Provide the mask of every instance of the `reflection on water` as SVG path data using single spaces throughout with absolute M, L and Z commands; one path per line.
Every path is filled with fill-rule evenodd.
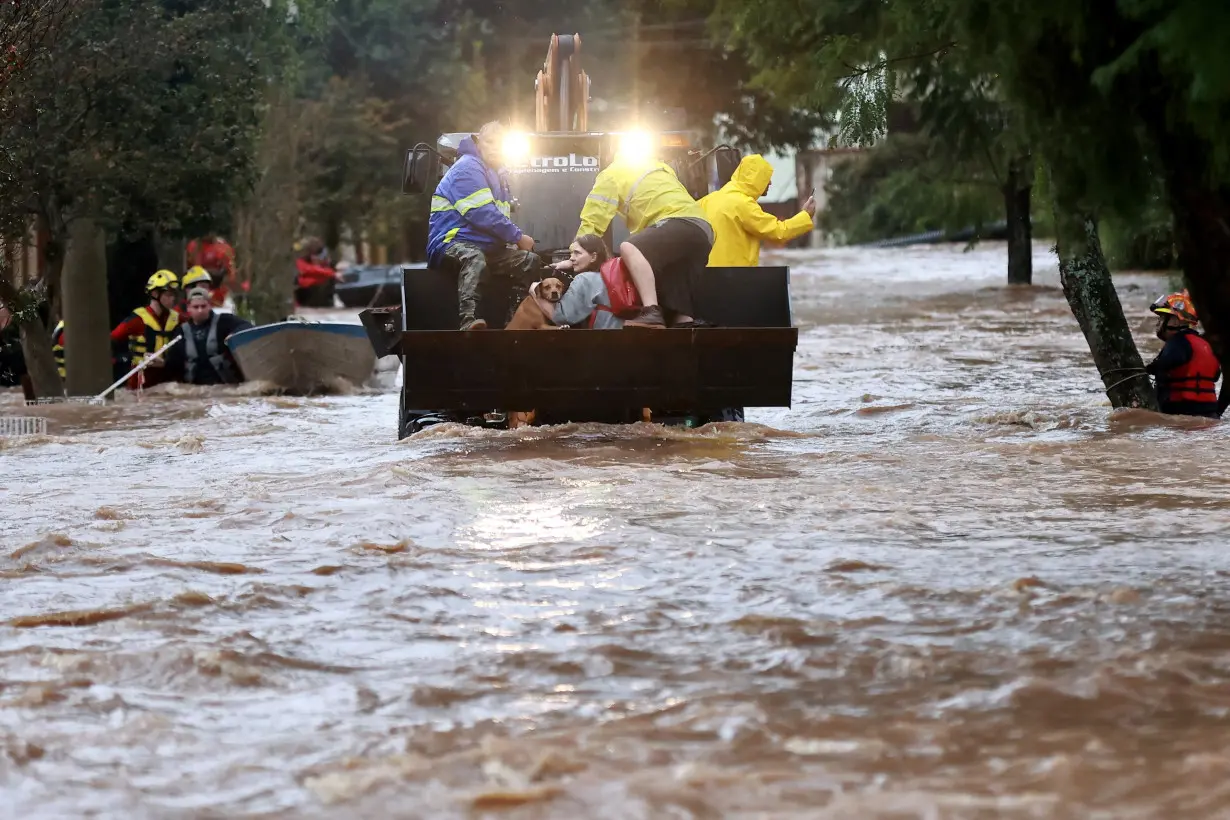
M 0 562 L 0 784 L 13 816 L 96 816 L 547 817 L 1209 817 L 1230 814 L 1230 614 L 1224 546 L 1230 533 L 1230 451 L 1221 425 L 1138 412 L 1111 414 L 1043 247 L 1038 288 L 1004 288 L 1002 245 L 964 253 L 948 248 L 790 254 L 799 337 L 794 407 L 749 412 L 749 422 L 694 430 L 588 425 L 500 432 L 446 426 L 397 444 L 392 372 L 366 393 L 305 399 L 270 397 L 258 386 L 208 391 L 167 387 L 105 407 L 48 406 L 49 436 L 0 443 L 0 499 L 5 523 Z M 1165 281 L 1144 275 L 1120 277 L 1121 296 L 1150 355 L 1148 305 Z M 27 414 L 12 392 L 0 397 L 0 413 Z

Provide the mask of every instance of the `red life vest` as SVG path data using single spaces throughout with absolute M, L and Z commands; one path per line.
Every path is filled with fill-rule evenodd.
M 306 288 L 326 283 L 336 279 L 336 271 L 331 267 L 313 262 L 309 259 L 302 257 L 297 257 L 296 264 L 298 273 L 297 280 L 297 287 Z
M 1193 356 L 1187 363 L 1166 373 L 1162 379 L 1166 389 L 1166 399 L 1171 402 L 1187 402 L 1216 403 L 1217 399 L 1215 388 L 1216 381 L 1220 373 L 1220 365 L 1208 341 L 1195 332 L 1184 334 L 1191 346 Z
M 607 311 L 620 318 L 636 313 L 642 306 L 637 290 L 620 258 L 615 257 L 602 264 L 600 271 L 611 305 L 598 305 L 590 315 L 588 327 L 592 328 L 596 320 L 598 311 Z

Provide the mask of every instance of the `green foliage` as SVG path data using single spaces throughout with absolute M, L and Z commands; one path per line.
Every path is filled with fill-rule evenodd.
M 18 171 L 4 209 L 11 215 L 38 214 L 56 237 L 62 239 L 72 218 L 86 214 L 112 230 L 192 231 L 209 222 L 213 206 L 250 181 L 264 85 L 282 76 L 298 24 L 289 19 L 287 1 L 241 0 L 89 0 L 56 44 L 55 56 L 26 72 L 0 133 Z M 297 7 L 309 11 L 313 4 L 299 0 Z
M 1114 270 L 1159 270 L 1173 268 L 1177 263 L 1174 220 L 1158 184 L 1144 198 L 1144 205 L 1129 219 L 1115 213 L 1110 213 L 1100 221 L 1099 230 L 1107 262 Z
M 1004 203 L 997 181 L 985 172 L 983 164 L 970 161 L 954 168 L 946 151 L 923 134 L 893 134 L 882 142 L 880 146 L 837 166 L 828 185 L 829 209 L 820 217 L 824 230 L 836 233 L 852 244 L 935 230 L 953 231 L 972 226 L 978 228 L 1003 220 Z

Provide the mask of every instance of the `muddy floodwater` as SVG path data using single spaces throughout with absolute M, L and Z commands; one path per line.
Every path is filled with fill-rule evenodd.
M 1230 816 L 1230 438 L 1222 424 L 1136 412 L 1111 414 L 1045 247 L 1036 247 L 1037 288 L 1006 288 L 1002 244 L 975 249 L 841 250 L 788 254 L 799 339 L 792 409 L 749 410 L 747 423 L 687 430 L 579 425 L 498 433 L 446 426 L 397 443 L 394 371 L 363 392 L 308 399 L 170 387 L 108 406 L 22 408 L 17 393 L 0 393 L 0 414 L 48 417 L 47 437 L 0 440 L 0 803 L 5 817 L 206 818 L 1194 818 Z M 1147 306 L 1166 286 L 1161 275 L 1122 275 L 1117 282 L 1146 356 L 1156 353 Z

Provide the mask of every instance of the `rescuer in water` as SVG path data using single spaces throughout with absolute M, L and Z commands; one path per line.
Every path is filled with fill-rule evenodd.
M 131 356 L 132 366 L 136 366 L 169 342 L 179 324 L 178 301 L 178 276 L 169 270 L 159 270 L 147 280 L 146 291 L 150 299 L 148 305 L 138 308 L 110 333 L 113 346 L 126 345 Z M 176 375 L 167 373 L 164 360 L 160 358 L 150 364 L 143 373 L 137 374 L 130 382 L 129 387 L 134 389 L 141 384 L 148 386 L 174 380 Z
M 1158 356 L 1146 366 L 1146 371 L 1156 378 L 1159 408 L 1163 413 L 1216 418 L 1220 417 L 1215 387 L 1221 371 L 1220 365 L 1209 343 L 1195 330 L 1199 320 L 1187 291 L 1161 296 L 1149 309 L 1158 316 L 1156 334 L 1165 344 Z
M 212 301 L 213 280 L 211 274 L 204 268 L 198 265 L 188 268 L 180 282 L 180 290 L 184 297 L 178 308 L 181 324 L 187 320 L 188 313 L 187 308 L 187 293 L 194 289 L 204 288 L 210 291 Z
M 461 330 L 485 329 L 488 324 L 481 318 L 480 285 L 490 275 L 512 278 L 520 286 L 528 286 L 545 267 L 539 257 L 533 253 L 534 239 L 521 231 L 511 219 L 511 193 L 502 172 L 504 129 L 498 122 L 491 122 L 483 126 L 477 136 L 464 138 L 458 148 L 459 158 L 449 169 L 435 190 L 431 203 L 427 248 L 429 264 L 434 267 L 455 269 L 458 274 L 458 299 Z
M 699 203 L 714 231 L 715 241 L 708 259 L 709 267 L 758 267 L 762 241 L 787 242 L 811 232 L 816 208 L 815 198 L 810 196 L 799 213 L 784 221 L 764 211 L 757 201 L 769 191 L 773 174 L 773 166 L 758 153 L 743 158 L 728 183 L 719 190 L 701 199 Z
M 231 334 L 253 327 L 251 323 L 233 314 L 220 312 L 213 309 L 210 291 L 204 287 L 198 287 L 189 291 L 187 299 L 188 321 L 177 328 L 184 340 L 167 352 L 167 371 L 186 383 L 202 385 L 234 384 L 242 381 L 241 373 L 224 342 Z
M 630 144 L 621 147 L 614 161 L 599 174 L 582 210 L 578 237 L 589 234 L 603 237 L 616 213 L 622 215 L 632 236 L 619 247 L 619 255 L 639 293 L 643 306 L 639 313 L 625 320 L 625 327 L 664 328 L 669 317 L 671 327 L 695 327 L 701 325 L 694 316 L 690 279 L 693 273 L 705 268 L 714 240 L 713 230 L 703 211 L 668 165 L 655 158 L 652 145 Z
M 570 258 L 551 265 L 556 271 L 572 272 L 573 278 L 567 290 L 555 309 L 554 322 L 558 325 L 578 326 L 585 323 L 592 329 L 621 329 L 624 323 L 621 316 L 638 314 L 641 305 L 639 296 L 620 260 L 612 256 L 604 240 L 599 236 L 587 234 L 576 238 L 570 247 Z

